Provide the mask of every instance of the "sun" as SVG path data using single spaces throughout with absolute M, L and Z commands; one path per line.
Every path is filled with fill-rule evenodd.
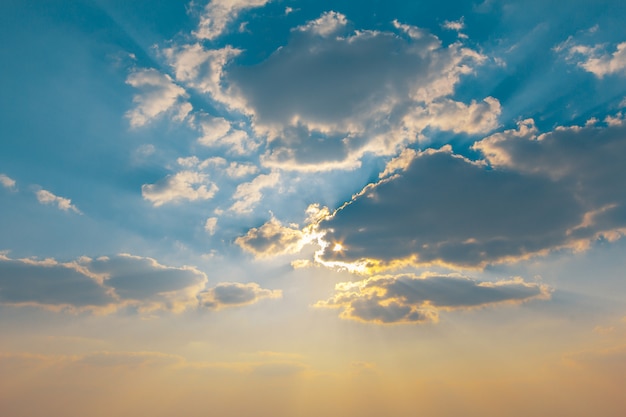
M 343 245 L 339 243 L 335 243 L 335 244 L 332 250 L 335 252 L 339 252 L 343 250 Z

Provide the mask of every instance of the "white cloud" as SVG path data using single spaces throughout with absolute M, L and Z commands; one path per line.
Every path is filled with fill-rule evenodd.
M 427 127 L 435 128 L 440 130 L 461 133 L 474 134 L 487 133 L 498 127 L 498 121 L 501 111 L 501 107 L 499 101 L 492 97 L 487 97 L 481 102 L 471 101 L 469 105 L 449 99 L 443 99 L 430 103 L 430 105 L 423 107 L 417 107 L 411 112 L 406 115 L 403 120 L 403 126 L 414 135 L 418 135 L 420 131 Z
M 132 127 L 138 127 L 142 126 L 166 113 L 171 115 L 174 120 L 181 121 L 185 119 L 192 109 L 191 103 L 186 102 L 187 94 L 183 88 L 175 84 L 169 76 L 154 69 L 140 69 L 128 75 L 126 83 L 141 91 L 132 98 L 137 107 L 126 113 Z
M 240 13 L 247 9 L 262 7 L 271 0 L 211 0 L 206 6 L 203 14 L 200 18 L 198 28 L 193 34 L 199 39 L 214 40 L 225 32 L 229 24 L 236 20 Z
M 75 205 L 71 204 L 71 199 L 60 197 L 55 195 L 47 190 L 42 189 L 35 192 L 38 201 L 42 204 L 50 204 L 55 205 L 61 210 L 66 211 L 70 210 L 78 214 L 82 214 L 81 212 Z
M 233 127 L 232 124 L 222 117 L 213 117 L 205 114 L 195 115 L 193 125 L 200 130 L 202 135 L 197 141 L 202 145 L 208 147 L 226 147 L 232 153 L 239 155 L 246 155 L 258 148 L 260 144 L 254 140 L 244 131 Z
M 626 42 L 622 42 L 616 45 L 615 50 L 609 50 L 606 45 L 600 44 L 592 46 L 582 45 L 574 43 L 573 38 L 570 37 L 564 42 L 554 48 L 558 52 L 566 51 L 566 59 L 570 61 L 576 61 L 578 66 L 595 75 L 600 79 L 607 75 L 618 74 L 626 74 Z
M 440 311 L 465 310 L 499 305 L 525 302 L 534 299 L 550 299 L 550 290 L 547 286 L 535 283 L 527 283 L 519 279 L 508 280 L 496 282 L 482 282 L 459 276 L 440 276 L 404 274 L 400 275 L 375 276 L 363 281 L 338 283 L 335 288 L 336 294 L 328 300 L 318 302 L 315 307 L 336 308 L 342 309 L 341 318 L 379 324 L 418 323 L 438 322 Z
M 452 30 L 459 32 L 465 28 L 464 18 L 462 17 L 457 21 L 450 21 L 446 20 L 441 26 L 445 29 Z
M 0 184 L 6 188 L 12 190 L 14 190 L 16 186 L 16 181 L 4 174 L 0 174 Z
M 163 49 L 163 53 L 174 70 L 174 74 L 177 81 L 182 83 L 201 92 L 209 94 L 216 100 L 224 103 L 232 107 L 237 106 L 228 92 L 224 90 L 223 84 L 224 72 L 224 67 L 235 57 L 241 53 L 241 51 L 230 46 L 212 50 L 208 49 L 197 43 Z
M 231 206 L 229 210 L 242 214 L 248 213 L 260 202 L 263 197 L 262 190 L 266 188 L 272 188 L 279 184 L 280 176 L 278 172 L 272 172 L 269 174 L 262 174 L 253 179 L 252 181 L 240 184 L 237 188 L 233 196 L 235 203 Z
M 227 282 L 220 283 L 215 287 L 205 292 L 199 294 L 200 304 L 204 307 L 217 310 L 230 307 L 235 307 L 253 304 L 264 298 L 276 299 L 282 297 L 282 290 L 274 290 L 264 289 L 255 283 L 236 283 Z
M 201 200 L 206 200 L 212 198 L 219 189 L 213 182 L 209 181 L 208 176 L 204 173 L 187 170 L 168 176 L 154 184 L 144 184 L 142 187 L 142 194 L 145 199 L 151 202 L 157 207 L 167 203 L 178 202 L 184 200 L 192 201 Z
M 212 235 L 216 232 L 218 219 L 215 217 L 209 217 L 211 218 L 207 218 L 207 219 L 204 226 L 205 231 L 210 235 Z
M 348 23 L 345 15 L 334 11 L 329 11 L 323 13 L 319 18 L 308 22 L 305 25 L 295 28 L 295 30 L 312 33 L 324 37 L 334 34 L 345 27 Z

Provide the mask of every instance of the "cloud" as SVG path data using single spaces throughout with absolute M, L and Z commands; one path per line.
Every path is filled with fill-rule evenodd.
M 55 205 L 61 210 L 66 211 L 70 210 L 78 214 L 82 214 L 80 210 L 76 206 L 72 204 L 70 199 L 57 196 L 46 190 L 42 189 L 35 192 L 38 201 L 42 204 L 50 204 Z
M 566 59 L 569 61 L 576 61 L 578 66 L 602 79 L 605 75 L 619 74 L 626 75 L 626 42 L 622 42 L 616 45 L 615 50 L 607 50 L 606 45 L 600 44 L 590 46 L 575 44 L 571 37 L 554 49 L 558 52 L 566 51 Z
M 581 221 L 581 207 L 573 196 L 550 181 L 509 171 L 487 170 L 483 165 L 452 154 L 449 148 L 416 153 L 406 170 L 367 186 L 349 202 L 320 224 L 320 232 L 327 231 L 324 240 L 330 243 L 321 254 L 320 261 L 358 263 L 372 267 L 392 267 L 399 262 L 426 265 L 434 263 L 470 267 L 477 267 L 488 263 L 523 257 L 563 243 L 564 231 Z M 331 250 L 337 241 L 343 246 L 341 251 Z
M 626 168 L 622 157 L 626 152 L 626 118 L 621 112 L 615 116 L 607 116 L 602 124 L 593 118 L 583 126 L 558 127 L 549 133 L 539 134 L 532 120 L 522 121 L 517 130 L 509 130 L 489 137 L 475 144 L 474 149 L 481 151 L 490 165 L 497 169 L 514 170 L 528 176 L 542 176 L 558 184 L 561 188 L 570 192 L 579 203 L 582 210 L 580 223 L 564 231 L 564 239 L 582 244 L 601 237 L 612 239 L 619 237 L 626 229 L 626 196 L 621 179 L 626 176 Z
M 255 150 L 259 147 L 259 143 L 248 136 L 247 132 L 233 127 L 231 123 L 222 118 L 213 117 L 205 114 L 194 115 L 194 120 L 193 124 L 203 135 L 197 140 L 201 145 L 209 147 L 225 147 L 229 149 L 231 153 L 239 155 L 246 155 Z
M 272 172 L 269 174 L 262 174 L 258 176 L 251 181 L 238 185 L 232 199 L 236 200 L 229 209 L 230 210 L 240 214 L 250 213 L 255 206 L 260 202 L 263 197 L 261 190 L 268 188 L 272 188 L 279 184 L 280 176 L 278 172 Z
M 208 49 L 197 42 L 196 44 L 178 45 L 163 49 L 163 53 L 174 72 L 176 80 L 203 93 L 207 93 L 216 100 L 234 107 L 238 106 L 237 102 L 232 99 L 223 85 L 223 79 L 225 75 L 224 67 L 234 58 L 240 54 L 241 50 L 228 46 L 218 49 Z
M 132 127 L 140 127 L 167 113 L 171 115 L 174 120 L 183 121 L 193 108 L 186 100 L 188 96 L 184 89 L 174 83 L 169 75 L 161 73 L 154 69 L 140 69 L 128 75 L 126 83 L 141 91 L 133 97 L 133 102 L 136 103 L 136 107 L 126 113 Z
M 205 231 L 210 235 L 212 235 L 216 232 L 218 219 L 215 217 L 209 217 L 211 218 L 207 218 L 207 219 L 204 226 Z
M 336 33 L 347 25 L 348 22 L 345 15 L 333 11 L 329 11 L 323 13 L 319 18 L 308 22 L 304 25 L 293 29 L 303 32 L 309 32 L 324 37 L 326 37 Z
M 227 282 L 228 283 L 221 283 L 207 291 L 199 294 L 200 304 L 205 307 L 218 310 L 224 308 L 253 304 L 264 298 L 282 298 L 282 291 L 276 290 L 263 289 L 257 283 L 246 283 L 248 284 Z
M 496 128 L 501 104 L 491 97 L 466 103 L 455 101 L 452 96 L 462 77 L 471 73 L 487 58 L 458 42 L 446 46 L 435 36 L 422 29 L 394 21 L 392 31 L 359 30 L 349 33 L 346 16 L 336 12 L 326 12 L 320 17 L 292 30 L 289 42 L 259 64 L 245 67 L 229 60 L 238 54 L 233 50 L 219 53 L 221 59 L 211 58 L 217 51 L 209 51 L 198 45 L 172 49 L 169 53 L 175 68 L 196 68 L 203 65 L 208 68 L 204 73 L 189 70 L 177 71 L 177 79 L 198 88 L 226 106 L 251 118 L 253 134 L 260 138 L 267 138 L 268 144 L 262 159 L 264 166 L 298 170 L 350 169 L 358 166 L 361 157 L 367 153 L 382 155 L 395 154 L 403 144 L 416 141 L 427 127 L 467 134 L 486 133 Z M 225 121 L 216 123 L 224 126 L 211 126 L 204 142 L 211 143 L 227 133 Z M 182 59 L 183 51 L 195 57 Z
M 187 170 L 168 176 L 154 184 L 146 184 L 142 185 L 142 194 L 145 199 L 153 203 L 155 207 L 168 203 L 186 200 L 190 201 L 205 200 L 212 198 L 218 190 L 217 185 L 209 181 L 208 177 L 205 173 Z
M 389 163 L 378 182 L 368 185 L 347 203 L 319 223 L 319 233 L 326 233 L 322 239 L 325 245 L 318 255 L 318 261 L 334 266 L 360 265 L 361 269 L 392 268 L 406 263 L 417 265 L 442 264 L 454 267 L 482 267 L 491 263 L 516 261 L 561 248 L 584 249 L 596 239 L 616 240 L 626 232 L 626 200 L 621 179 L 626 177 L 622 155 L 626 154 L 626 122 L 622 114 L 608 118 L 602 123 L 592 120 L 584 126 L 558 127 L 549 133 L 539 134 L 532 120 L 521 121 L 518 128 L 492 135 L 476 143 L 472 148 L 484 154 L 485 160 L 472 161 L 452 153 L 451 147 L 421 152 L 408 150 Z M 337 242 L 342 250 L 333 250 Z
M 63 310 L 74 311 L 89 311 L 103 314 L 112 312 L 127 306 L 134 307 L 141 311 L 165 310 L 178 311 L 197 305 L 197 295 L 205 286 L 207 279 L 205 274 L 192 267 L 170 267 L 162 265 L 153 259 L 123 254 L 112 257 L 102 257 L 95 259 L 83 257 L 71 262 L 60 262 L 53 259 L 40 260 L 28 259 L 11 259 L 4 255 L 0 255 L 0 303 L 17 306 L 30 305 L 57 311 Z
M 318 302 L 315 307 L 336 308 L 342 309 L 341 318 L 381 324 L 437 322 L 441 311 L 465 310 L 505 304 L 519 303 L 534 299 L 545 299 L 551 297 L 549 288 L 541 284 L 527 283 L 519 279 L 495 282 L 481 282 L 466 277 L 450 276 L 418 276 L 410 274 L 392 276 L 375 276 L 363 281 L 338 283 L 335 288 L 335 295 L 328 300 Z
M 229 24 L 236 20 L 239 14 L 246 9 L 262 7 L 271 0 L 211 0 L 206 6 L 202 15 L 197 29 L 193 34 L 199 39 L 214 40 L 225 32 Z
M 306 234 L 295 225 L 283 226 L 277 219 L 273 218 L 260 227 L 251 229 L 243 236 L 238 237 L 234 242 L 246 251 L 251 253 L 257 258 L 266 258 L 284 254 L 295 253 L 299 252 L 304 244 L 307 243 Z
M 0 184 L 6 188 L 10 190 L 15 190 L 16 186 L 16 181 L 4 174 L 0 174 Z
M 458 32 L 464 29 L 465 27 L 464 18 L 462 17 L 457 21 L 451 21 L 445 20 L 443 24 L 441 25 L 443 29 L 453 30 Z

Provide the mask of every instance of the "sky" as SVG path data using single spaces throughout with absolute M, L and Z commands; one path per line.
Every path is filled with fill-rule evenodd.
M 492 0 L 458 1 L 192 0 L 3 0 L 0 5 L 0 408 L 2 416 L 204 416 L 479 417 L 549 415 L 621 417 L 626 406 L 626 238 L 626 3 L 620 0 Z

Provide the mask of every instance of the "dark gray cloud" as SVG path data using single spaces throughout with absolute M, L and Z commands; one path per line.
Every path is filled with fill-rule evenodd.
M 206 275 L 192 267 L 185 267 L 179 268 L 163 266 L 153 259 L 126 255 L 122 255 L 111 258 L 105 257 L 93 260 L 86 265 L 94 274 L 105 274 L 104 284 L 115 289 L 116 293 L 123 299 L 144 300 L 163 294 L 175 292 L 189 288 L 202 289 L 207 281 Z
M 0 302 L 11 304 L 38 304 L 46 306 L 72 306 L 77 308 L 88 307 L 103 307 L 118 302 L 97 280 L 87 275 L 73 264 L 62 264 L 52 260 L 37 261 L 28 259 L 11 259 L 5 256 L 0 256 Z
M 197 295 L 204 287 L 207 280 L 205 274 L 191 267 L 176 268 L 163 266 L 153 259 L 126 255 L 93 259 L 84 257 L 72 262 L 63 263 L 50 259 L 40 261 L 29 259 L 11 259 L 3 255 L 0 259 L 0 302 L 13 305 L 33 305 L 55 310 L 90 311 L 101 313 L 112 312 L 124 306 L 132 306 L 144 311 L 157 310 L 180 311 L 197 304 Z
M 446 150 L 416 153 L 404 171 L 368 186 L 332 216 L 320 223 L 320 231 L 326 231 L 325 240 L 332 243 L 321 253 L 321 260 L 350 262 L 359 261 L 387 264 L 402 260 L 417 264 L 442 263 L 452 265 L 473 266 L 527 256 L 564 244 L 567 240 L 566 231 L 581 223 L 584 212 L 581 203 L 569 190 L 542 176 L 514 172 L 510 170 L 488 170 L 485 166 L 454 155 Z M 342 245 L 342 251 L 333 250 L 335 241 Z
M 358 282 L 341 283 L 337 285 L 335 295 L 328 300 L 317 302 L 316 307 L 338 308 L 342 309 L 341 318 L 382 324 L 436 322 L 440 311 L 462 310 L 509 303 L 518 303 L 537 298 L 547 298 L 551 295 L 549 288 L 540 284 L 524 282 L 520 279 L 496 282 L 482 282 L 463 277 L 451 276 L 439 276 L 419 277 L 412 274 L 393 276 L 377 276 Z
M 531 120 L 521 122 L 517 129 L 493 135 L 475 144 L 474 148 L 482 152 L 490 165 L 498 169 L 514 170 L 526 174 L 537 174 L 545 176 L 570 188 L 578 200 L 582 201 L 589 212 L 610 205 L 623 208 L 626 203 L 626 189 L 623 185 L 623 180 L 626 176 L 626 165 L 623 160 L 626 153 L 626 120 L 620 112 L 616 117 L 609 117 L 602 122 L 593 119 L 584 126 L 560 127 L 548 133 L 540 134 Z
M 626 189 L 623 184 L 626 173 L 626 121 L 620 113 L 603 121 L 591 120 L 584 126 L 559 127 L 545 134 L 539 134 L 532 120 L 521 121 L 517 128 L 492 135 L 474 144 L 473 149 L 483 153 L 485 160 L 471 161 L 452 154 L 449 147 L 437 151 L 429 150 L 421 153 L 407 151 L 390 163 L 378 182 L 367 186 L 349 202 L 320 224 L 320 231 L 326 231 L 325 240 L 331 243 L 321 254 L 321 261 L 359 262 L 388 266 L 398 261 L 417 264 L 440 263 L 449 265 L 474 267 L 496 262 L 511 261 L 565 247 L 583 249 L 598 237 L 614 241 L 626 233 Z M 342 251 L 333 251 L 335 241 L 342 245 Z
M 261 299 L 266 298 L 278 298 L 282 297 L 282 291 L 278 290 L 263 289 L 257 283 L 249 283 L 245 284 L 241 283 L 230 282 L 228 283 L 221 283 L 207 291 L 198 295 L 202 306 L 212 309 L 218 309 L 246 305 L 255 303 Z

